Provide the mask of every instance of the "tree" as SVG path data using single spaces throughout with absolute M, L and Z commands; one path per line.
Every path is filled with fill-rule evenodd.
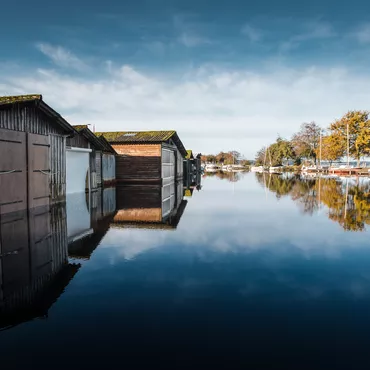
M 334 161 L 339 160 L 344 154 L 344 146 L 342 140 L 336 135 L 328 135 L 322 137 L 321 154 L 321 160 L 325 160 L 330 162 L 330 164 Z M 320 155 L 320 148 L 316 148 L 316 156 L 319 157 Z
M 370 150 L 370 127 L 369 112 L 365 111 L 349 111 L 340 119 L 330 125 L 330 130 L 332 135 L 338 142 L 346 153 L 347 139 L 347 134 L 348 132 L 349 150 L 349 156 L 357 160 L 357 165 L 359 165 L 362 156 L 369 154 Z
M 288 141 L 280 137 L 278 137 L 275 143 L 274 143 L 268 148 L 268 152 L 269 160 L 271 161 L 271 165 L 275 166 L 284 164 L 283 163 L 283 162 L 289 159 L 295 159 L 295 153 L 292 144 Z
M 319 147 L 320 133 L 321 129 L 315 122 L 303 123 L 302 124 L 299 132 L 293 135 L 292 142 L 291 140 L 294 150 L 297 157 L 302 158 L 313 159 L 316 165 L 317 154 L 316 156 L 317 147 Z
M 266 151 L 266 147 L 263 147 L 257 152 L 255 160 L 255 164 L 256 166 L 260 166 L 265 164 L 265 158 L 267 154 Z
M 207 155 L 206 158 L 206 162 L 211 163 L 215 163 L 216 161 L 216 159 L 214 155 Z
M 239 161 L 241 157 L 241 153 L 235 150 L 233 150 L 228 153 L 230 157 L 231 163 L 229 164 L 237 164 Z
M 239 159 L 239 164 L 245 167 L 248 166 L 250 166 L 252 163 L 252 161 L 244 159 L 240 160 Z

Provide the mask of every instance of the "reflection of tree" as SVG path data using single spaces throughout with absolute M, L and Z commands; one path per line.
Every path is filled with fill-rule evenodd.
M 344 230 L 351 231 L 361 231 L 365 230 L 365 225 L 370 224 L 370 181 L 363 182 L 354 184 L 347 179 L 343 181 L 339 179 L 327 178 L 321 178 L 305 179 L 298 176 L 284 177 L 284 176 L 265 174 L 256 174 L 257 181 L 264 187 L 275 193 L 277 198 L 279 198 L 289 195 L 294 202 L 302 208 L 303 212 L 311 215 L 318 210 L 321 204 L 325 205 L 328 211 L 328 217 L 342 226 Z
M 289 177 L 289 178 L 278 175 L 265 173 L 256 173 L 257 181 L 263 186 L 268 188 L 271 192 L 275 193 L 278 199 L 291 193 L 292 190 L 296 181 L 296 176 Z
M 215 172 L 205 172 L 203 176 L 203 178 L 210 177 L 216 177 L 223 180 L 227 180 L 230 182 L 238 182 L 241 178 L 241 173 L 234 172 L 230 172 L 219 171 Z
M 344 184 L 334 179 L 326 179 L 324 188 L 322 201 L 329 209 L 329 218 L 339 223 L 345 230 L 352 231 L 362 231 L 365 229 L 365 225 L 370 223 L 370 201 L 369 184 L 357 185 L 349 185 L 348 180 Z

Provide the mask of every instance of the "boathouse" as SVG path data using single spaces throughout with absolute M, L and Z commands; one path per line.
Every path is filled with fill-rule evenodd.
M 79 133 L 72 138 L 67 139 L 66 155 L 67 161 L 67 194 L 84 192 L 89 191 L 94 191 L 101 186 L 102 181 L 101 174 L 101 158 L 103 146 L 101 142 L 89 129 L 87 125 L 72 126 Z
M 114 149 L 104 137 L 105 136 L 100 136 L 99 138 L 103 147 L 102 154 L 101 163 L 102 185 L 107 186 L 115 184 L 116 178 L 116 153 Z M 98 163 L 96 168 L 99 168 Z
M 66 138 L 75 134 L 73 127 L 60 115 L 44 102 L 41 95 L 23 95 L 21 96 L 10 96 L 0 97 L 0 210 L 0 214 L 52 204 L 61 201 L 65 201 L 66 189 Z
M 131 131 L 127 132 L 104 132 L 96 133 L 97 136 L 103 136 L 111 145 L 117 154 L 116 159 L 116 179 L 118 184 L 128 183 L 135 184 L 145 183 L 150 184 L 168 185 L 183 178 L 183 160 L 187 154 L 186 149 L 175 131 L 156 131 L 138 132 Z

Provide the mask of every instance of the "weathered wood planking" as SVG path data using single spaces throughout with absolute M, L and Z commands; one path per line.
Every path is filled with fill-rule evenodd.
M 13 212 L 27 208 L 27 164 L 26 141 L 26 134 L 22 132 L 18 132 L 0 129 L 0 214 L 4 214 L 9 212 Z
M 0 106 L 0 129 L 6 129 L 4 131 L 23 134 L 28 133 L 47 136 L 50 135 L 50 147 L 49 160 L 51 201 L 54 203 L 65 200 L 66 188 L 66 154 L 65 150 L 66 144 L 66 132 L 60 127 L 56 121 L 42 111 L 35 102 L 22 103 L 9 105 Z M 27 186 L 27 181 L 16 181 L 20 184 L 22 183 Z M 11 164 L 9 155 L 4 158 L 10 162 L 5 165 Z M 16 157 L 20 157 L 22 153 L 17 151 Z M 28 194 L 26 189 L 23 194 Z M 14 208 L 7 211 L 15 210 Z
M 116 161 L 116 176 L 117 182 L 126 182 L 130 180 L 135 181 L 143 180 L 148 181 L 152 180 L 160 182 L 161 178 L 161 157 L 145 156 L 144 157 L 138 156 L 117 156 Z
M 33 208 L 43 206 L 49 206 L 51 193 L 50 184 L 50 179 L 51 175 L 49 154 L 50 146 L 49 136 L 32 134 L 28 133 L 27 136 L 28 162 L 28 207 Z

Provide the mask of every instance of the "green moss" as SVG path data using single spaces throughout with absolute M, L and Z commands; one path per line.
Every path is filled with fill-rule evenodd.
M 161 142 L 169 140 L 177 131 L 129 131 L 107 132 L 96 132 L 95 134 L 98 136 L 102 136 L 109 142 L 123 142 L 121 143 L 128 142 Z
M 187 150 L 187 154 L 185 158 L 185 159 L 189 159 L 194 158 L 193 155 L 192 150 Z
M 73 128 L 77 131 L 81 131 L 83 129 L 88 128 L 88 125 L 74 125 Z
M 0 96 L 0 104 L 11 104 L 15 103 L 22 102 L 37 100 L 42 100 L 42 95 L 38 94 L 30 94 L 32 95 L 28 95 L 8 96 Z

